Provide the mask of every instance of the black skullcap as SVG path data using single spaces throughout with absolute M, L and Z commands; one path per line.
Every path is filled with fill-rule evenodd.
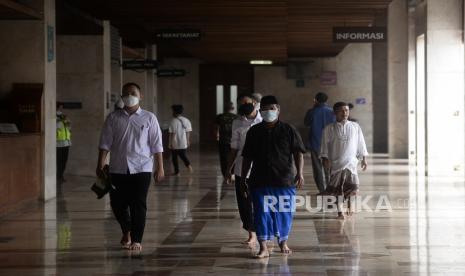
M 279 104 L 277 98 L 275 96 L 271 95 L 267 95 L 262 98 L 260 103 L 262 107 L 263 106 L 275 104 Z

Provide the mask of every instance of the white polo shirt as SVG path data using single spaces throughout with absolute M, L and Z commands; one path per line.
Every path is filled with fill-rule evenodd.
M 172 149 L 187 149 L 188 145 L 187 144 L 187 137 L 186 133 L 192 131 L 192 126 L 190 120 L 185 117 L 181 116 L 177 116 L 179 117 L 174 117 L 170 122 L 169 128 L 169 132 L 170 134 L 174 134 L 174 138 L 171 145 Z

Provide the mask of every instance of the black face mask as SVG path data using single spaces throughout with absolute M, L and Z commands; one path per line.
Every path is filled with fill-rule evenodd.
M 249 115 L 253 112 L 255 108 L 253 104 L 251 103 L 248 103 L 240 105 L 238 111 L 240 115 L 244 115 L 245 116 Z

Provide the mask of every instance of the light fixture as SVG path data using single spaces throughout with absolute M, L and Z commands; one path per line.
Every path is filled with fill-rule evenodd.
M 274 63 L 270 60 L 252 60 L 251 59 L 250 64 L 255 65 L 270 65 Z

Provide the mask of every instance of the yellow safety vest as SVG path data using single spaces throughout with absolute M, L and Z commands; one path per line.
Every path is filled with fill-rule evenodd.
M 70 141 L 71 139 L 71 133 L 69 127 L 66 126 L 65 121 L 66 120 L 58 119 L 62 124 L 63 127 L 57 128 L 57 141 Z

